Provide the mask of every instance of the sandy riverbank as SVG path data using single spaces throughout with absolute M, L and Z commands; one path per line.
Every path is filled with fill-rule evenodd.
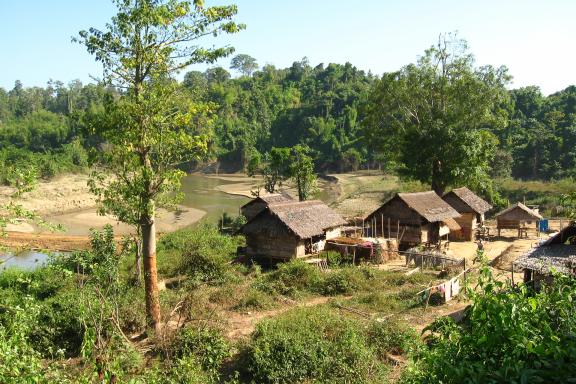
M 44 219 L 53 224 L 60 224 L 66 228 L 63 236 L 85 236 L 89 234 L 91 228 L 101 228 L 107 224 L 112 225 L 118 235 L 132 233 L 135 228 L 119 222 L 112 217 L 98 215 L 96 211 L 96 200 L 87 187 L 88 176 L 83 174 L 71 174 L 58 177 L 48 182 L 40 182 L 34 190 L 25 194 L 15 202 L 27 209 L 34 212 Z M 190 225 L 200 220 L 207 213 L 201 210 L 182 206 L 174 211 L 169 211 L 159 208 L 157 216 L 157 232 L 171 232 Z M 41 233 L 46 231 L 29 223 L 9 224 L 6 231 L 22 233 Z M 14 193 L 14 189 L 9 187 L 0 187 L 0 199 L 8 199 L 10 195 Z

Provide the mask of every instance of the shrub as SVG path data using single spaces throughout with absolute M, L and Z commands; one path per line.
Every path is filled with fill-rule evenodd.
M 321 285 L 322 287 L 321 292 L 326 295 L 349 294 L 357 290 L 366 286 L 366 282 L 374 278 L 373 272 L 367 268 L 347 267 L 328 274 L 325 278 Z
M 386 353 L 391 353 L 395 355 L 405 354 L 415 349 L 418 345 L 418 335 L 414 330 L 399 323 L 393 320 L 389 321 L 383 322 L 376 321 L 371 324 L 368 330 L 368 338 L 370 343 L 376 350 L 380 357 L 384 357 Z
M 170 274 L 186 273 L 193 283 L 204 282 L 214 284 L 220 284 L 233 278 L 233 269 L 230 264 L 236 252 L 237 242 L 235 238 L 221 234 L 214 226 L 203 224 L 190 230 L 180 231 L 163 237 L 159 247 L 160 259 L 167 255 L 176 266 L 175 269 L 162 268 L 162 270 Z
M 323 254 L 329 267 L 337 267 L 341 265 L 343 261 L 343 257 L 339 252 L 333 251 L 327 251 L 323 253 Z
M 362 324 L 356 321 L 339 315 L 323 307 L 292 310 L 277 318 L 263 321 L 259 323 L 246 350 L 246 367 L 248 375 L 256 382 L 263 383 L 331 382 L 352 382 L 356 383 L 381 382 L 384 378 L 384 366 L 376 357 L 375 351 L 368 343 Z
M 236 310 L 263 310 L 272 308 L 275 304 L 273 298 L 265 293 L 257 289 L 251 288 L 242 296 L 237 304 L 234 308 Z
M 81 313 L 78 304 L 79 297 L 76 291 L 69 291 L 42 302 L 35 326 L 30 328 L 29 337 L 35 349 L 41 353 L 44 357 L 53 357 L 60 354 L 69 357 L 78 355 L 84 336 L 84 329 L 81 319 Z
M 255 287 L 268 293 L 285 295 L 294 297 L 305 291 L 311 292 L 315 292 L 319 290 L 322 279 L 321 272 L 315 267 L 298 260 L 294 260 L 280 265 L 277 270 L 264 275 L 256 282 Z
M 413 356 L 414 363 L 404 376 L 404 383 L 419 383 L 504 382 L 560 383 L 573 381 L 575 377 L 576 356 L 576 307 L 573 302 L 576 295 L 576 280 L 565 276 L 555 276 L 554 284 L 537 293 L 531 292 L 525 285 L 513 290 L 504 283 L 493 278 L 489 268 L 485 266 L 481 270 L 479 281 L 480 292 L 469 291 L 473 301 L 462 324 L 457 324 L 449 317 L 439 319 L 426 328 L 430 332 L 428 348 Z
M 192 355 L 202 368 L 212 373 L 217 373 L 224 359 L 230 356 L 231 349 L 228 343 L 219 331 L 211 328 L 199 328 L 187 327 L 179 334 L 175 344 L 174 351 L 177 357 L 183 358 Z

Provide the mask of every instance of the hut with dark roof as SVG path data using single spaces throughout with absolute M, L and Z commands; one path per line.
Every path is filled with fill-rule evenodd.
M 252 257 L 267 257 L 273 259 L 288 260 L 314 254 L 324 249 L 326 240 L 340 236 L 340 227 L 347 223 L 344 219 L 321 201 L 313 200 L 311 201 L 293 201 L 271 204 L 246 223 L 240 230 L 246 237 L 246 255 Z
M 240 209 L 241 214 L 246 217 L 247 221 L 249 221 L 270 205 L 273 204 L 283 203 L 289 201 L 294 201 L 289 195 L 285 194 L 267 194 L 265 195 L 261 195 L 255 198 L 244 205 Z
M 518 238 L 522 237 L 523 233 L 525 234 L 529 224 L 535 221 L 542 219 L 542 216 L 536 211 L 529 208 L 520 202 L 519 202 L 514 205 L 500 212 L 496 215 L 498 234 L 499 237 L 502 229 L 516 229 L 518 232 Z
M 442 199 L 445 201 L 461 215 L 454 220 L 460 225 L 461 229 L 450 234 L 451 238 L 468 241 L 474 240 L 474 233 L 476 228 L 483 225 L 485 213 L 493 207 L 466 187 L 460 187 L 452 190 L 444 195 Z
M 366 217 L 365 221 L 370 227 L 375 236 L 397 238 L 400 244 L 404 248 L 422 243 L 438 243 L 442 237 L 446 236 L 452 231 L 461 229 L 454 219 L 460 216 L 458 212 L 442 199 L 433 191 L 412 193 L 398 193 L 379 208 Z
M 516 260 L 513 264 L 513 271 L 524 271 L 524 282 L 532 284 L 538 290 L 543 282 L 549 283 L 553 280 L 551 276 L 553 271 L 570 276 L 576 276 L 576 225 L 573 221 L 571 224 L 536 247 L 532 249 Z

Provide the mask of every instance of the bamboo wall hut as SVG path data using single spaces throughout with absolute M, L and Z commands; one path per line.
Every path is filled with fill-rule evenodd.
M 551 237 L 540 245 L 534 248 L 516 260 L 513 264 L 513 271 L 524 271 L 524 282 L 533 284 L 536 289 L 540 288 L 542 282 L 551 283 L 552 279 L 552 271 L 571 276 L 576 276 L 576 225 L 572 223 L 570 225 Z
M 365 218 L 365 226 L 370 227 L 373 237 L 397 238 L 401 247 L 425 243 L 437 243 L 452 231 L 459 230 L 461 226 L 453 219 L 460 216 L 459 213 L 432 191 L 413 193 L 399 193 Z
M 502 211 L 496 215 L 498 234 L 500 237 L 501 229 L 514 229 L 518 230 L 518 237 L 522 237 L 522 232 L 528 228 L 528 225 L 535 221 L 542 219 L 542 215 L 519 202 L 514 205 Z
M 476 228 L 481 227 L 484 222 L 486 212 L 493 208 L 491 205 L 466 187 L 463 187 L 454 189 L 443 196 L 443 200 L 447 202 L 451 206 L 461 215 L 454 219 L 461 227 L 461 231 L 455 231 L 450 234 L 450 238 L 460 240 L 473 241 Z
M 287 260 L 317 253 L 324 249 L 326 240 L 340 236 L 340 227 L 347 223 L 344 219 L 320 200 L 303 201 L 293 201 L 271 204 L 243 226 L 240 230 L 246 237 L 246 255 L 252 257 L 267 257 L 273 259 Z
M 267 195 L 262 195 L 255 198 L 244 205 L 240 209 L 241 214 L 246 217 L 247 221 L 252 219 L 271 204 L 276 204 L 294 200 L 289 195 L 285 194 L 265 194 Z

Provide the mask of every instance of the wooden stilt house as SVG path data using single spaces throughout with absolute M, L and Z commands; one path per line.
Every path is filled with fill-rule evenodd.
M 443 196 L 443 200 L 445 201 L 461 215 L 454 220 L 460 225 L 461 229 L 450 234 L 450 238 L 460 240 L 473 241 L 476 228 L 481 227 L 484 221 L 484 216 L 486 212 L 493 208 L 491 205 L 466 187 L 454 189 Z
M 413 193 L 399 193 L 365 218 L 364 226 L 369 228 L 372 236 L 378 237 L 397 238 L 399 243 L 403 247 L 424 243 L 435 244 L 452 231 L 459 230 L 460 226 L 454 219 L 461 215 L 443 200 L 433 191 Z
M 246 237 L 246 255 L 252 257 L 266 257 L 272 259 L 288 260 L 315 254 L 324 249 L 326 240 L 340 236 L 340 227 L 347 223 L 344 219 L 320 200 L 303 201 L 293 201 L 271 204 L 246 223 L 240 230 Z
M 293 200 L 289 195 L 285 194 L 266 194 L 257 197 L 253 199 L 241 207 L 240 210 L 241 214 L 246 217 L 247 221 L 251 220 L 253 218 L 262 211 L 272 204 L 282 203 Z
M 518 237 L 525 235 L 529 224 L 542 219 L 542 215 L 519 202 L 514 205 L 502 211 L 496 215 L 498 235 L 499 237 L 502 229 L 516 229 L 518 232 Z

